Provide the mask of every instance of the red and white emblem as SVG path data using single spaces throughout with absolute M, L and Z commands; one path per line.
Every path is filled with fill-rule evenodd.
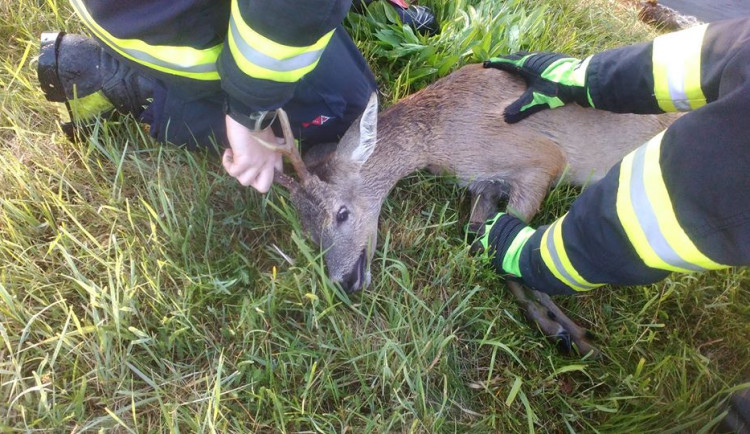
M 321 115 L 309 122 L 304 122 L 303 121 L 302 126 L 306 128 L 310 126 L 320 126 L 327 122 L 331 117 Z

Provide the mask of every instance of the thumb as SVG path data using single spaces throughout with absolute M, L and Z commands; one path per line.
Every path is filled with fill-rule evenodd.
M 542 109 L 545 107 L 536 108 L 540 106 L 528 106 L 534 102 L 534 91 L 532 88 L 528 88 L 520 97 L 504 109 L 503 116 L 506 122 L 510 124 L 515 123 Z
M 233 164 L 233 152 L 231 148 L 227 148 L 224 152 L 222 158 L 222 164 L 226 171 L 229 172 Z

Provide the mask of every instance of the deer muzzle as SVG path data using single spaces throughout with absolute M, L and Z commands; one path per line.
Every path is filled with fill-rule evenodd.
M 363 249 L 356 262 L 353 268 L 349 273 L 345 275 L 340 283 L 343 289 L 348 293 L 356 292 L 360 290 L 369 283 L 369 276 L 367 272 L 367 262 L 366 251 Z

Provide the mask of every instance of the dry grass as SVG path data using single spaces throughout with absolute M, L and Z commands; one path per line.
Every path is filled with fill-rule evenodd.
M 134 123 L 102 124 L 87 143 L 69 144 L 57 133 L 55 106 L 45 102 L 33 76 L 38 34 L 44 29 L 79 26 L 64 3 L 23 1 L 0 4 L 0 93 L 0 427 L 3 431 L 236 432 L 259 431 L 470 432 L 659 432 L 710 431 L 720 415 L 728 392 L 750 369 L 750 277 L 746 269 L 674 277 L 653 286 L 605 289 L 559 302 L 597 334 L 606 359 L 588 362 L 561 355 L 525 322 L 498 278 L 467 255 L 461 230 L 467 214 L 465 193 L 449 183 L 417 174 L 401 183 L 385 205 L 372 289 L 350 297 L 330 286 L 318 251 L 301 237 L 296 216 L 279 190 L 264 198 L 235 184 L 211 157 L 154 145 Z M 388 23 L 384 10 L 373 5 L 371 18 L 352 17 L 348 24 L 392 101 L 437 78 L 459 64 L 513 49 L 555 49 L 581 55 L 654 35 L 606 0 L 558 1 L 431 2 L 445 24 L 441 36 L 427 40 Z M 577 191 L 558 189 L 551 195 L 537 222 L 548 221 L 564 212 Z

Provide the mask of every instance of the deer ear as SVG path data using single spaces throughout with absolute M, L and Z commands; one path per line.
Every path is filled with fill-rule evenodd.
M 350 157 L 352 161 L 360 165 L 366 162 L 375 149 L 377 137 L 377 122 L 378 106 L 377 93 L 373 92 L 363 113 L 359 119 L 359 138 L 358 143 L 351 152 Z M 352 128 L 356 128 L 353 124 Z

